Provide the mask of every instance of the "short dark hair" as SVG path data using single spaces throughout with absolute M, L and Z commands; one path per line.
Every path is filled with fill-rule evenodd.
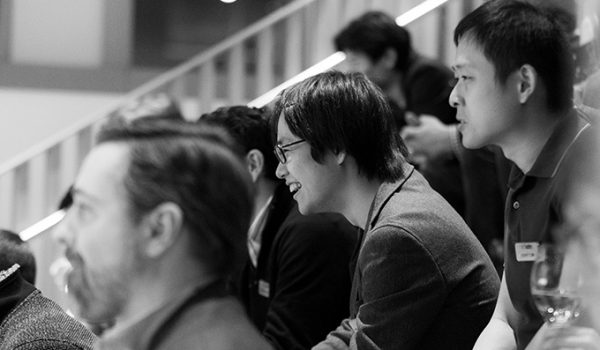
M 348 50 L 363 52 L 374 62 L 378 61 L 383 55 L 386 49 L 391 48 L 395 50 L 397 54 L 397 60 L 395 69 L 399 71 L 406 71 L 410 58 L 413 53 L 410 34 L 405 28 L 398 26 L 393 18 L 384 12 L 376 11 L 370 11 L 353 20 L 335 36 L 334 41 L 337 50 L 343 51 Z
M 554 111 L 563 111 L 572 107 L 574 75 L 574 62 L 566 32 L 556 15 L 550 10 L 537 7 L 522 1 L 514 0 L 493 0 L 485 3 L 463 18 L 456 27 L 454 35 L 454 41 L 457 46 L 460 40 L 469 40 L 481 47 L 485 56 L 495 68 L 496 81 L 504 84 L 509 75 L 525 64 L 529 64 L 534 67 L 547 90 L 547 106 Z
M 237 267 L 244 258 L 246 250 L 245 245 L 247 232 L 253 207 L 253 189 L 247 169 L 243 163 L 235 143 L 223 129 L 213 126 L 201 125 L 179 120 L 151 119 L 144 118 L 132 120 L 117 117 L 112 119 L 100 129 L 97 138 L 99 144 L 110 142 L 122 142 L 129 146 L 129 164 L 124 181 L 124 187 L 128 197 L 132 217 L 137 221 L 161 203 L 172 202 L 180 207 L 184 216 L 184 226 L 188 229 L 195 244 L 191 247 L 194 254 L 208 270 L 223 277 Z
M 8 269 L 15 264 L 19 264 L 20 268 L 21 274 L 25 280 L 33 285 L 35 284 L 36 270 L 36 262 L 33 254 L 26 243 L 14 232 L 0 228 L 0 270 L 4 270 Z
M 283 115 L 292 133 L 307 141 L 311 147 L 311 156 L 318 162 L 322 161 L 326 151 L 338 152 L 344 151 L 356 160 L 359 170 L 370 179 L 378 179 L 384 181 L 395 181 L 402 175 L 402 167 L 406 154 L 406 148 L 397 131 L 391 109 L 380 89 L 376 86 L 362 73 L 345 73 L 330 71 L 309 78 L 283 91 L 275 107 L 275 116 Z
M 264 108 L 253 108 L 241 105 L 236 106 L 222 107 L 210 113 L 203 114 L 198 121 L 220 126 L 226 129 L 241 146 L 246 153 L 253 149 L 257 149 L 263 154 L 264 160 L 264 167 L 263 172 L 266 178 L 274 181 L 278 180 L 275 174 L 278 161 L 273 152 L 273 144 L 270 137 L 269 116 Z

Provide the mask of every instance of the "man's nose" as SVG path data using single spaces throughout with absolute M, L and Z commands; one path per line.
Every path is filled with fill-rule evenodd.
M 72 231 L 69 227 L 69 221 L 70 219 L 68 214 L 68 210 L 66 210 L 63 217 L 54 227 L 52 233 L 52 237 L 54 241 L 62 245 L 68 245 L 72 243 L 73 236 Z
M 286 165 L 279 162 L 277 166 L 275 175 L 280 179 L 284 179 L 287 173 L 287 169 Z
M 462 98 L 461 98 L 458 90 L 460 82 L 453 87 L 453 88 L 449 97 L 449 104 L 454 108 L 456 108 L 461 104 Z

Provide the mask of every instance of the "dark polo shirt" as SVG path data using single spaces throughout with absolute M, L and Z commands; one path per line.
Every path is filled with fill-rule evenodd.
M 505 240 L 505 276 L 509 294 L 513 305 L 520 315 L 515 331 L 518 349 L 524 349 L 544 322 L 536 308 L 531 295 L 529 281 L 532 261 L 517 261 L 516 244 L 552 242 L 552 230 L 562 223 L 562 190 L 559 179 L 566 159 L 575 155 L 578 145 L 590 132 L 590 124 L 586 117 L 573 111 L 569 116 L 559 123 L 530 170 L 526 175 L 514 165 L 509 178 L 509 190 L 505 207 L 505 221 L 507 225 Z

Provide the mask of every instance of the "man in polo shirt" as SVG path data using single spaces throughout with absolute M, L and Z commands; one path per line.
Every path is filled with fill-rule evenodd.
M 476 343 L 475 349 L 523 349 L 529 345 L 533 348 L 540 337 L 533 338 L 544 323 L 533 302 L 529 287 L 529 279 L 532 262 L 535 258 L 538 244 L 551 240 L 551 230 L 561 223 L 561 207 L 562 195 L 557 182 L 565 160 L 572 156 L 574 146 L 585 137 L 590 125 L 586 118 L 572 108 L 573 63 L 567 38 L 557 22 L 545 11 L 520 1 L 500 0 L 486 3 L 465 17 L 456 28 L 454 38 L 457 47 L 456 60 L 453 67 L 457 81 L 450 97 L 450 104 L 456 108 L 463 145 L 468 148 L 478 148 L 488 145 L 497 145 L 514 164 L 511 171 L 505 213 L 506 234 L 505 270 L 494 315 Z

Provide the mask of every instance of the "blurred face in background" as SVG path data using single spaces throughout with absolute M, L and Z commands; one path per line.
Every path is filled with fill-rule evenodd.
M 384 55 L 378 61 L 373 61 L 366 53 L 359 51 L 347 50 L 344 52 L 346 55 L 345 65 L 348 72 L 358 72 L 363 73 L 374 83 L 384 90 L 389 86 L 391 81 L 394 77 L 393 70 L 396 62 L 395 59 L 395 54 L 392 49 L 388 49 Z
M 87 157 L 73 187 L 73 203 L 63 221 L 54 233 L 55 238 L 64 249 L 65 256 L 73 268 L 65 276 L 69 294 L 77 304 L 76 314 L 90 323 L 99 323 L 111 321 L 124 310 L 130 297 L 130 291 L 136 275 L 140 270 L 140 255 L 136 247 L 137 227 L 131 217 L 123 181 L 129 162 L 128 145 L 108 142 L 95 147 Z

